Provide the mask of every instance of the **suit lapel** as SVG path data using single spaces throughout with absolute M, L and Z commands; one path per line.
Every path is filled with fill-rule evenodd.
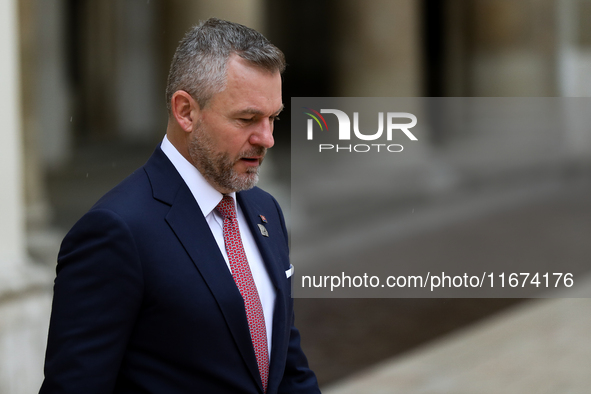
M 208 225 L 198 205 L 190 191 L 172 164 L 158 147 L 155 153 L 145 167 L 147 173 L 151 181 L 155 198 L 171 206 L 165 219 L 194 263 L 217 302 L 237 346 L 253 377 L 262 391 L 262 386 L 248 326 L 245 310 L 242 298 Z
M 277 234 L 269 234 L 269 237 L 264 237 L 259 229 L 258 224 L 262 223 L 259 215 L 264 214 L 264 210 L 256 202 L 251 199 L 244 198 L 243 193 L 237 193 L 237 199 L 247 220 L 250 230 L 254 237 L 265 264 L 268 273 L 275 288 L 280 288 L 281 279 L 280 268 L 274 261 L 277 259 L 271 244 L 278 241 L 273 238 L 279 235 Z
M 285 292 L 290 290 L 286 286 L 287 283 L 285 273 L 281 271 L 281 264 L 277 262 L 278 257 L 274 249 L 274 245 L 281 240 L 274 239 L 280 234 L 270 233 L 268 237 L 264 237 L 258 228 L 258 224 L 262 223 L 259 215 L 263 215 L 268 217 L 272 217 L 271 212 L 267 212 L 252 199 L 245 198 L 243 193 L 237 193 L 237 199 L 247 220 L 250 230 L 254 237 L 264 262 L 266 268 L 276 291 L 276 299 L 273 320 L 273 328 L 271 354 L 271 359 L 268 388 L 278 387 L 283 375 L 284 368 L 284 364 L 286 357 L 286 347 L 284 344 L 288 341 L 289 329 L 285 323 L 290 321 L 286 313 L 286 307 L 285 302 L 286 296 Z

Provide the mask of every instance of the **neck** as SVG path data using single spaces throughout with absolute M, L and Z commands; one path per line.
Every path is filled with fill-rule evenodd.
M 184 135 L 183 130 L 177 130 L 169 124 L 166 133 L 167 138 L 169 141 L 185 159 L 194 165 L 194 164 L 189 154 L 188 144 L 188 135 Z

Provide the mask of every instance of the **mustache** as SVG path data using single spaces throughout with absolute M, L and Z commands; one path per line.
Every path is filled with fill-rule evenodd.
M 255 156 L 259 156 L 261 157 L 260 162 L 262 163 L 263 159 L 266 154 L 267 148 L 259 146 L 257 146 L 242 152 L 241 151 L 237 160 L 239 160 L 243 158 L 246 158 Z

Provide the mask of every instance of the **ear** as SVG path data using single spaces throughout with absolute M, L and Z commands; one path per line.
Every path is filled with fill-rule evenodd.
M 200 109 L 198 104 L 188 92 L 182 90 L 178 90 L 173 95 L 171 99 L 171 109 L 172 115 L 181 128 L 186 132 L 190 132 L 193 131 L 194 127 L 200 116 Z

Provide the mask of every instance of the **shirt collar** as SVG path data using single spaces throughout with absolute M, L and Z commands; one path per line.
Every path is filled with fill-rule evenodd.
M 204 216 L 207 217 L 216 207 L 222 199 L 224 195 L 215 189 L 196 168 L 184 157 L 178 151 L 165 135 L 160 148 L 172 163 L 190 190 L 199 206 Z M 235 192 L 227 194 L 235 199 Z

